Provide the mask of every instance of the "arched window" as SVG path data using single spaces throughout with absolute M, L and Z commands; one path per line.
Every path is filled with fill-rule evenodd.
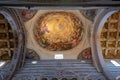
M 50 80 L 59 80 L 57 78 L 53 78 Z
M 73 78 L 70 80 L 77 80 L 77 78 Z
M 60 80 L 69 80 L 67 78 L 63 78 Z
M 47 78 L 43 78 L 40 80 L 49 80 Z

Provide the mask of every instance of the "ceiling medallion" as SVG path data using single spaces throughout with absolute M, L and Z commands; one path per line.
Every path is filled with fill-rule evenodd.
M 56 51 L 68 50 L 73 48 L 73 47 L 77 46 L 80 41 L 81 41 L 83 32 L 83 28 L 82 28 L 83 26 L 79 18 L 74 14 L 73 13 L 60 11 L 61 12 L 50 12 L 46 13 L 41 16 L 40 16 L 35 25 L 34 30 L 34 36 L 39 45 L 49 50 Z

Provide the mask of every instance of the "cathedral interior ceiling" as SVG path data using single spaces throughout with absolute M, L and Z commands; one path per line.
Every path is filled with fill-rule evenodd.
M 82 26 L 83 28 L 83 26 L 81 22 L 77 16 L 69 12 L 70 13 L 61 11 L 59 12 L 49 12 L 45 14 L 41 15 L 36 24 L 34 27 L 34 36 L 36 40 L 40 46 L 49 50 L 58 51 L 68 50 L 73 48 L 79 44 L 79 43 L 82 39 L 83 33 L 84 35 L 83 30 Z
M 91 26 L 94 19 L 97 14 L 96 15 L 97 10 L 93 11 L 67 10 L 18 10 L 21 14 L 24 22 L 26 33 L 27 41 L 27 47 L 25 59 L 26 58 L 34 60 L 54 59 L 55 55 L 57 54 L 61 54 L 64 56 L 63 59 L 73 59 L 88 60 L 92 60 L 92 53 L 91 49 L 90 40 L 91 34 L 90 36 L 92 26 Z M 120 12 L 116 12 L 109 17 L 105 23 L 102 30 L 100 39 L 101 41 L 101 46 L 103 57 L 106 59 L 116 59 L 120 58 L 120 49 L 119 51 L 120 43 L 120 39 L 119 41 L 120 33 Z M 11 30 L 11 26 L 9 23 L 4 17 L 4 16 L 0 14 L 0 60 L 11 60 L 13 54 L 15 50 L 16 42 L 19 43 L 15 40 L 14 36 L 12 28 Z M 87 76 L 86 80 L 88 79 L 93 75 L 87 75 Z M 15 57 L 16 58 L 22 60 L 23 56 L 21 56 L 22 58 L 19 58 Z M 65 74 L 68 74 L 69 71 L 65 72 L 64 70 Z M 47 71 L 44 75 L 48 74 L 48 72 Z M 13 68 L 11 66 L 10 70 Z M 92 14 L 95 14 L 93 16 L 91 15 Z M 13 55 L 13 60 L 14 58 L 14 56 Z M 88 14 L 86 13 L 92 13 Z M 15 66 L 11 65 L 12 66 L 14 67 Z
M 90 42 L 89 35 L 91 27 L 91 22 L 95 20 L 94 19 L 97 14 L 97 11 L 99 11 L 95 9 L 91 10 L 44 10 L 32 11 L 28 11 L 28 13 L 24 14 L 24 20 L 26 20 L 25 24 L 29 34 L 29 31 L 32 31 L 32 33 L 30 37 L 28 33 L 28 43 L 31 43 L 32 40 L 32 44 L 28 44 L 34 49 L 33 46 L 36 47 L 37 52 L 40 53 L 46 53 L 46 55 L 53 57 L 54 54 L 58 54 L 60 53 L 64 54 L 68 59 L 67 55 L 69 55 L 69 58 L 76 58 L 78 57 L 76 56 L 73 57 L 73 54 L 80 55 L 78 54 L 84 50 L 84 49 L 89 47 Z M 101 43 L 102 51 L 104 58 L 119 58 L 120 51 L 119 50 L 119 25 L 120 27 L 119 20 L 120 12 L 117 12 L 110 16 L 104 25 L 101 34 Z M 73 38 L 71 34 L 74 34 L 75 31 L 76 35 L 72 35 L 77 37 L 75 38 Z M 77 27 L 79 27 L 78 32 L 76 26 L 76 25 L 80 25 Z M 47 28 L 43 28 L 44 25 Z M 45 56 L 45 54 L 44 55 L 40 54 L 39 55 Z M 28 25 L 30 28 L 27 27 Z M 23 12 L 25 12 L 24 9 Z M 58 18 L 59 20 L 59 21 L 57 20 Z M 31 23 L 31 25 L 28 24 Z M 68 32 L 65 31 L 69 30 L 68 31 Z M 43 29 L 43 33 L 42 31 Z M 59 35 L 59 39 L 58 37 Z M 71 27 L 68 27 L 69 26 Z M 50 30 L 52 31 L 49 31 Z
M 24 20 L 29 18 L 29 20 L 26 20 L 25 23 L 25 27 L 27 31 L 27 47 L 34 50 L 38 53 L 39 56 L 42 56 L 41 59 L 53 59 L 55 54 L 62 54 L 64 55 L 64 59 L 77 59 L 78 54 L 84 49 L 90 46 L 88 41 L 89 39 L 88 35 L 89 29 L 91 22 L 91 21 L 86 18 L 81 14 L 79 10 L 39 10 L 35 13 L 33 10 L 33 13 L 27 10 L 25 14 L 22 13 L 26 11 L 24 11 L 20 14 L 24 15 Z M 30 15 L 27 14 L 30 12 Z
M 31 52 L 31 50 L 33 50 L 30 54 L 29 56 L 33 53 L 37 54 L 35 58 L 43 59 L 54 59 L 54 55 L 57 54 L 62 54 L 64 55 L 64 59 L 75 59 L 80 58 L 80 55 L 84 55 L 85 51 L 87 55 L 87 52 L 89 57 L 89 51 L 91 55 L 91 51 L 86 49 L 90 47 L 90 30 L 92 27 L 92 21 L 94 21 L 94 18 L 96 14 L 97 16 L 97 10 L 51 10 L 29 10 L 19 9 L 18 11 L 20 12 L 25 25 L 27 36 L 27 48 L 29 48 Z M 101 44 L 103 56 L 107 59 L 114 58 L 118 59 L 120 55 L 120 49 L 119 51 L 120 43 L 119 39 L 120 33 L 120 12 L 115 12 L 117 13 L 112 14 L 107 20 L 104 25 L 101 34 Z M 2 54 L 0 54 L 0 58 L 9 59 L 11 59 L 12 56 L 14 51 L 14 37 L 12 31 L 9 24 L 5 18 L 1 15 L 0 16 L 0 41 L 0 53 L 4 53 Z M 1 57 L 8 55 L 9 55 L 9 57 Z M 37 58 L 38 54 L 40 56 L 40 58 L 38 56 Z M 93 16 L 90 15 L 94 14 Z M 7 30 L 7 34 L 6 32 Z

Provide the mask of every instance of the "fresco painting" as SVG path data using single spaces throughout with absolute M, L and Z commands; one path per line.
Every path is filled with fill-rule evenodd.
M 73 13 L 60 11 L 61 12 L 50 12 L 46 13 L 39 17 L 39 20 L 38 18 L 36 25 L 35 23 L 34 31 L 34 35 L 36 40 L 40 46 L 49 50 L 56 51 L 68 50 L 73 48 L 78 45 L 81 40 L 82 40 L 83 32 L 83 25 L 79 18 L 74 14 Z

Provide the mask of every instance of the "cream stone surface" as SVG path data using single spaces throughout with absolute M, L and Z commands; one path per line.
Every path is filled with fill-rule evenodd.
M 89 31 L 90 31 L 89 29 L 91 28 L 88 28 L 92 26 L 90 26 L 91 24 L 92 23 L 83 16 L 82 15 L 80 12 L 81 11 L 75 10 L 39 10 L 33 18 L 27 22 L 25 22 L 25 26 L 27 33 L 26 31 L 27 35 L 27 48 L 28 48 L 32 49 L 36 51 L 40 57 L 41 60 L 46 59 L 54 59 L 54 55 L 57 54 L 63 54 L 65 60 L 66 59 L 77 59 L 77 57 L 81 51 L 89 47 L 90 47 L 90 41 L 89 37 L 90 33 Z M 84 29 L 83 32 L 83 37 L 81 41 L 77 46 L 72 49 L 63 51 L 52 51 L 45 49 L 41 47 L 40 46 L 34 38 L 34 36 L 33 29 L 36 22 L 42 14 L 46 13 L 47 12 L 51 12 L 53 11 L 60 11 L 71 12 L 78 16 L 83 24 L 84 25 L 83 28 Z

